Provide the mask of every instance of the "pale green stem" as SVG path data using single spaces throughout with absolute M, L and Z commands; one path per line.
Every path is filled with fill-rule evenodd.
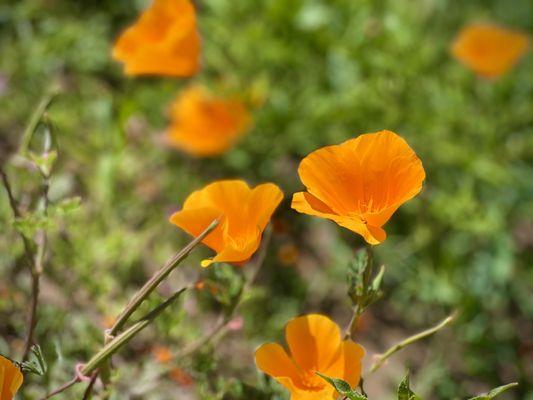
M 430 328 L 407 338 L 391 347 L 384 353 L 380 355 L 376 356 L 376 360 L 372 366 L 369 371 L 370 374 L 374 372 L 379 369 L 388 358 L 405 347 L 413 343 L 423 339 L 432 335 L 442 329 L 454 320 L 454 315 L 450 315 L 438 324 Z
M 152 311 L 142 319 L 111 340 L 82 367 L 80 372 L 83 376 L 89 376 L 93 373 L 142 330 L 148 326 L 154 319 L 184 293 L 186 289 L 181 289 Z M 45 397 L 44 399 L 48 399 L 64 391 L 80 381 L 80 377 L 76 377 L 71 380 Z
M 27 151 L 33 135 L 43 115 L 47 109 L 50 105 L 56 94 L 57 93 L 50 93 L 43 96 L 37 107 L 31 116 L 25 129 L 22 138 L 21 144 L 19 150 L 20 153 L 23 154 Z
M 124 345 L 130 341 L 133 337 L 151 323 L 153 319 L 177 299 L 186 289 L 181 289 L 151 312 L 147 316 L 130 327 L 119 335 L 114 338 L 108 343 L 95 355 L 87 362 L 81 370 L 81 374 L 88 376 L 93 372 L 114 354 Z
M 121 329 L 130 317 L 138 308 L 142 303 L 157 287 L 189 254 L 204 238 L 216 228 L 219 222 L 218 220 L 214 220 L 205 230 L 172 258 L 153 276 L 145 284 L 135 295 L 130 301 L 122 312 L 113 326 L 109 331 L 108 335 L 111 337 L 115 336 Z

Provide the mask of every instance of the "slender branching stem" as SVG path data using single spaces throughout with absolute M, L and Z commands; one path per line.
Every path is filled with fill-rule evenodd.
M 58 388 L 51 392 L 42 399 L 42 400 L 46 400 L 55 396 L 56 395 L 61 393 L 68 389 L 74 385 L 81 381 L 78 377 L 75 377 Z
M 405 339 L 391 347 L 384 353 L 376 356 L 376 359 L 369 371 L 369 374 L 373 373 L 381 367 L 387 359 L 397 352 L 409 345 L 413 343 L 428 337 L 434 334 L 448 325 L 454 319 L 454 315 L 452 314 L 433 327 L 427 329 L 409 337 Z
M 134 296 L 127 305 L 118 317 L 115 323 L 109 331 L 109 336 L 112 337 L 117 334 L 128 320 L 131 315 L 135 312 L 142 303 L 158 286 L 189 254 L 204 238 L 216 228 L 219 223 L 219 220 L 214 220 L 206 229 L 166 263 L 161 269 L 157 271 Z
M 82 381 L 82 377 L 90 377 L 90 380 L 96 380 L 99 368 L 105 364 L 110 358 L 140 332 L 145 328 L 160 314 L 182 295 L 186 291 L 186 287 L 176 292 L 164 302 L 158 306 L 137 322 L 105 344 L 93 357 L 77 371 L 75 378 L 63 385 L 46 396 L 43 400 L 48 399 L 66 390 L 75 384 Z
M 18 206 L 18 204 L 14 196 L 10 182 L 8 176 L 0 165 L 0 175 L 2 182 L 7 194 L 9 202 L 14 218 L 21 218 L 22 214 Z M 27 267 L 31 270 L 33 263 L 33 252 L 32 245 L 29 239 L 20 232 L 20 236 L 23 242 L 26 261 L 27 263 Z
M 108 346 L 115 341 L 117 335 L 132 315 L 139 307 L 143 302 L 158 286 L 189 254 L 202 240 L 218 226 L 219 220 L 217 219 L 212 222 L 203 232 L 169 260 L 165 265 L 154 274 L 132 298 L 120 314 L 115 323 L 110 330 L 105 332 L 105 337 L 104 346 Z M 92 373 L 91 382 L 97 380 L 101 370 L 109 370 L 109 364 L 105 364 L 109 357 L 103 361 L 98 363 L 98 367 L 87 371 L 87 365 L 91 366 L 91 360 L 84 368 L 84 374 Z M 88 386 L 86 393 L 90 395 L 94 384 Z M 131 329 L 137 326 L 136 324 L 123 333 L 130 332 Z
M 31 270 L 32 290 L 30 312 L 28 320 L 28 327 L 23 356 L 23 360 L 27 358 L 34 343 L 34 333 L 37 322 L 37 312 L 40 290 L 40 279 L 43 273 L 44 267 L 44 262 L 48 241 L 46 229 L 42 229 L 37 234 L 37 248 L 33 264 Z M 43 174 L 43 187 L 42 191 L 43 207 L 43 211 L 46 216 L 48 215 L 49 198 L 48 195 L 50 185 L 49 176 Z
M 98 375 L 97 371 L 95 372 L 94 372 L 88 385 L 84 393 L 82 400 L 89 400 L 92 394 L 92 390 L 96 382 Z
M 352 315 L 350 320 L 345 330 L 344 335 L 344 339 L 355 339 L 356 334 L 359 320 L 364 311 L 364 307 L 359 301 L 352 307 Z M 373 254 L 373 249 L 371 245 L 366 245 L 367 259 L 367 266 L 363 274 L 363 280 L 364 290 L 370 286 L 373 273 L 373 261 L 374 263 Z

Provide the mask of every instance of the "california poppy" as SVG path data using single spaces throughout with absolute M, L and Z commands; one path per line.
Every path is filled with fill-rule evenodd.
M 159 345 L 155 345 L 152 351 L 154 357 L 159 363 L 164 364 L 169 363 L 173 358 L 172 352 L 171 351 L 168 347 Z
M 328 146 L 314 151 L 301 161 L 298 171 L 300 177 L 308 191 L 294 194 L 291 207 L 299 212 L 328 219 L 363 236 L 368 243 L 377 244 L 385 240 L 386 234 L 382 227 L 402 204 L 420 192 L 425 175 L 422 163 L 404 139 L 390 131 L 381 131 L 376 133 L 364 134 L 338 145 Z
M 342 341 L 339 326 L 327 317 L 322 315 L 312 314 L 292 319 L 286 326 L 285 334 L 290 354 L 289 355 L 281 345 L 274 343 L 263 344 L 255 353 L 256 366 L 265 373 L 271 376 L 289 390 L 291 394 L 291 400 L 318 400 L 335 399 L 338 395 L 333 387 L 315 373 L 319 372 L 330 377 L 343 379 L 353 387 L 357 385 L 360 379 L 361 371 L 361 361 L 364 355 L 364 349 L 358 344 L 349 339 Z
M 200 40 L 196 25 L 196 16 L 194 8 L 190 0 L 154 0 L 150 7 L 144 11 L 136 22 L 121 34 L 114 46 L 112 54 L 116 60 L 124 63 L 126 75 L 160 75 L 185 77 L 194 75 L 199 70 Z
M 529 38 L 526 34 L 494 25 L 486 24 L 473 24 L 463 28 L 453 43 L 451 50 L 453 55 L 460 61 L 466 65 L 478 74 L 488 78 L 495 78 L 501 76 L 515 65 L 523 54 L 527 51 Z
M 243 103 L 235 98 L 217 97 L 205 88 L 200 86 L 191 86 L 180 94 L 171 105 L 171 125 L 167 133 L 167 137 L 169 144 L 196 156 L 212 156 L 221 154 L 227 150 L 246 132 L 251 120 L 250 115 Z
M 23 380 L 23 376 L 20 370 L 13 362 L 6 358 L 0 355 L 0 400 L 11 400 L 14 396 L 22 384 Z
M 271 183 L 261 184 L 252 189 L 242 180 L 226 180 L 212 183 L 200 190 L 193 192 L 186 200 L 182 209 L 171 216 L 170 221 L 193 236 L 198 236 L 213 220 L 220 218 L 220 223 L 202 242 L 218 253 L 214 258 L 202 261 L 202 266 L 206 267 L 215 262 L 241 263 L 247 261 L 259 247 L 262 235 L 273 213 L 283 198 L 283 194 L 277 186 Z

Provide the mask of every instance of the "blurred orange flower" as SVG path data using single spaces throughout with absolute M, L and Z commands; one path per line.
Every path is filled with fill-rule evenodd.
M 169 348 L 165 346 L 158 345 L 153 347 L 152 352 L 155 359 L 160 363 L 164 364 L 170 362 L 173 358 L 172 352 Z
M 357 385 L 360 379 L 361 371 L 361 361 L 364 355 L 364 349 L 358 344 L 349 339 L 342 341 L 339 327 L 326 316 L 314 314 L 293 319 L 286 326 L 286 339 L 290 352 L 290 357 L 283 347 L 274 343 L 263 344 L 255 353 L 255 357 L 258 368 L 275 379 L 289 390 L 291 394 L 291 400 L 316 400 L 335 399 L 337 394 L 334 388 L 316 374 L 317 371 L 329 377 L 340 378 L 348 382 L 352 387 Z
M 501 76 L 515 65 L 523 54 L 527 51 L 529 39 L 526 34 L 516 31 L 488 24 L 473 24 L 463 28 L 453 43 L 451 50 L 453 55 L 460 61 L 466 65 L 478 74 L 488 78 L 495 78 Z
M 6 358 L 0 355 L 0 400 L 11 400 L 14 396 L 22 384 L 23 380 L 23 376 L 21 372 L 17 366 L 13 362 Z
M 194 384 L 194 380 L 192 376 L 184 370 L 178 367 L 174 367 L 170 372 L 170 377 L 181 386 L 184 387 L 189 387 L 193 385 Z
M 292 243 L 284 243 L 278 250 L 277 257 L 282 265 L 286 266 L 295 265 L 299 258 L 300 253 L 297 247 Z
M 202 266 L 206 267 L 215 262 L 241 263 L 247 261 L 259 247 L 262 235 L 273 213 L 283 198 L 283 194 L 277 186 L 271 183 L 261 184 L 252 189 L 242 180 L 226 180 L 212 183 L 200 190 L 193 192 L 186 200 L 182 210 L 175 213 L 171 216 L 170 221 L 193 236 L 198 236 L 215 218 L 220 218 L 220 224 L 202 242 L 218 253 L 214 258 L 202 261 Z
M 308 191 L 294 194 L 291 207 L 299 212 L 328 219 L 363 236 L 369 244 L 378 244 L 386 239 L 386 234 L 382 227 L 399 207 L 403 203 L 412 198 L 420 192 L 425 175 L 422 163 L 403 138 L 390 131 L 381 131 L 376 133 L 364 134 L 338 145 L 328 146 L 314 151 L 301 161 L 298 171 L 300 177 Z
M 200 39 L 197 31 L 195 10 L 190 0 L 154 0 L 151 6 L 143 12 L 137 21 L 123 32 L 115 44 L 112 52 L 113 58 L 124 63 L 126 75 L 142 75 L 193 76 L 199 69 Z
M 167 133 L 167 137 L 169 144 L 193 155 L 202 157 L 222 154 L 232 146 L 246 131 L 250 127 L 251 116 L 242 102 L 235 98 L 220 98 L 215 96 L 203 87 L 196 85 L 190 87 L 180 94 L 171 106 L 171 125 Z

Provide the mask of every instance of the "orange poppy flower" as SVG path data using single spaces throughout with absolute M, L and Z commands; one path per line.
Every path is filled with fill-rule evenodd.
M 464 28 L 459 34 L 453 43 L 451 50 L 453 55 L 460 61 L 466 65 L 478 74 L 488 78 L 493 78 L 501 76 L 515 65 L 523 54 L 527 51 L 529 39 L 527 35 L 520 32 L 488 24 L 473 24 Z
M 255 356 L 257 367 L 287 388 L 291 394 L 291 400 L 316 400 L 335 399 L 338 395 L 334 388 L 315 373 L 319 372 L 330 377 L 343 379 L 353 387 L 358 384 L 361 373 L 361 361 L 364 355 L 364 349 L 358 344 L 349 339 L 342 341 L 339 326 L 325 316 L 313 314 L 292 319 L 287 325 L 285 332 L 286 339 L 290 352 L 290 357 L 283 347 L 275 343 L 264 344 L 256 351 Z
M 181 386 L 184 387 L 189 387 L 193 385 L 194 383 L 194 379 L 189 373 L 182 369 L 178 367 L 174 367 L 169 373 L 171 378 Z
M 171 216 L 170 221 L 193 236 L 198 236 L 215 218 L 220 218 L 220 223 L 202 242 L 218 253 L 214 258 L 202 261 L 202 266 L 206 267 L 215 262 L 241 263 L 247 261 L 259 247 L 262 235 L 273 213 L 283 198 L 283 194 L 277 186 L 271 183 L 261 184 L 252 189 L 242 180 L 226 180 L 212 183 L 200 190 L 193 192 L 186 200 L 182 210 L 175 213 Z
M 314 151 L 301 161 L 298 171 L 300 177 L 308 191 L 294 194 L 291 207 L 299 212 L 328 219 L 363 236 L 368 243 L 377 244 L 385 240 L 386 234 L 382 227 L 399 207 L 403 203 L 410 199 L 420 192 L 425 175 L 422 163 L 403 138 L 390 131 L 381 131 L 376 133 L 364 134 L 338 145 L 328 146 Z
M 205 88 L 198 86 L 191 86 L 178 96 L 171 106 L 171 126 L 166 134 L 169 144 L 196 156 L 215 156 L 223 153 L 231 147 L 246 131 L 250 125 L 251 118 L 249 113 L 242 102 L 234 98 L 220 98 L 213 95 Z
M 164 364 L 168 363 L 173 360 L 173 355 L 171 351 L 168 347 L 159 345 L 157 345 L 153 347 L 152 352 L 154 357 L 159 363 Z
M 17 366 L 13 362 L 8 359 L 4 357 L 0 356 L 0 400 L 11 400 L 14 396 L 22 384 L 23 380 L 23 376 L 21 372 Z
M 199 70 L 200 39 L 197 31 L 195 9 L 189 0 L 154 0 L 151 6 L 143 12 L 138 20 L 121 34 L 114 46 L 112 52 L 113 58 L 125 64 L 125 74 L 130 75 L 154 75 L 181 76 L 185 77 L 194 75 Z

